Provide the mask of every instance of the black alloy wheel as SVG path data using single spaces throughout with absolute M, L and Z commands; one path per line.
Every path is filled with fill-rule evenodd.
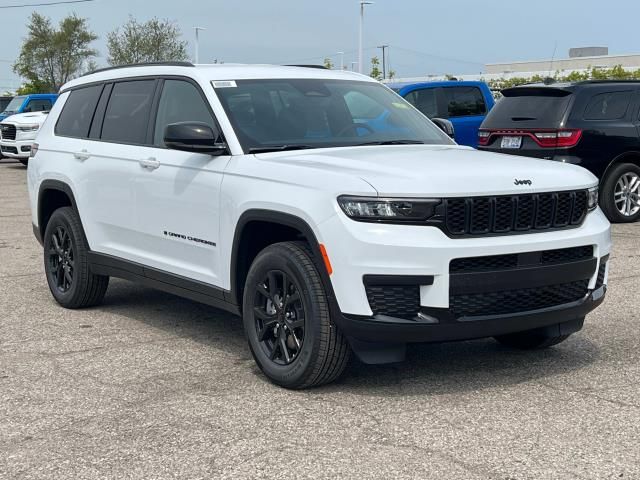
M 73 244 L 68 231 L 62 226 L 57 226 L 51 235 L 49 241 L 49 261 L 50 267 L 48 270 L 51 277 L 51 284 L 55 286 L 59 292 L 64 293 L 68 292 L 73 283 L 75 263 Z
M 305 327 L 305 309 L 299 292 L 299 288 L 291 278 L 284 272 L 280 270 L 269 270 L 262 282 L 256 285 L 254 297 L 254 310 L 255 326 L 260 346 L 271 361 L 279 365 L 290 365 L 297 357 L 303 347 Z

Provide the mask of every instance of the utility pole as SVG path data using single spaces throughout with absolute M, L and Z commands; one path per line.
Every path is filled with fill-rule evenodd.
M 201 27 L 194 27 L 195 31 L 195 50 L 194 63 L 197 64 L 199 63 L 199 31 L 201 30 L 205 30 L 205 28 Z
M 383 76 L 383 80 L 387 79 L 386 78 L 386 49 L 389 48 L 389 45 L 382 45 L 377 47 L 382 50 L 382 62 Z

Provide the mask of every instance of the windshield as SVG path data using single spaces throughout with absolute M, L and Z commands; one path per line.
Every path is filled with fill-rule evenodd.
M 415 143 L 449 145 L 453 143 L 441 130 L 388 88 L 372 82 L 320 79 L 265 79 L 261 80 L 241 80 L 234 82 L 216 82 L 225 85 L 215 89 L 233 126 L 245 153 L 308 148 L 322 148 L 342 146 Z
M 26 96 L 17 96 L 12 99 L 7 106 L 4 111 L 7 112 L 14 112 L 18 110 L 21 106 L 25 100 Z

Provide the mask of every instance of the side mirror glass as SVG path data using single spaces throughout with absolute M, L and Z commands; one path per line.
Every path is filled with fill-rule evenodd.
M 219 142 L 217 136 L 208 124 L 201 122 L 180 122 L 167 125 L 164 134 L 164 143 L 167 148 L 176 150 L 207 154 L 219 156 L 227 153 L 227 145 L 223 142 Z
M 455 134 L 455 130 L 452 122 L 446 119 L 440 118 L 432 118 L 431 121 L 437 126 L 446 134 L 451 138 L 454 138 Z

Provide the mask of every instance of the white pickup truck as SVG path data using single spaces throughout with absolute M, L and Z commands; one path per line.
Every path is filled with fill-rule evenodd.
M 32 145 L 39 130 L 42 125 L 47 118 L 48 112 L 31 112 L 13 115 L 0 122 L 0 149 L 2 157 L 17 158 L 22 164 L 26 166 L 30 157 Z

